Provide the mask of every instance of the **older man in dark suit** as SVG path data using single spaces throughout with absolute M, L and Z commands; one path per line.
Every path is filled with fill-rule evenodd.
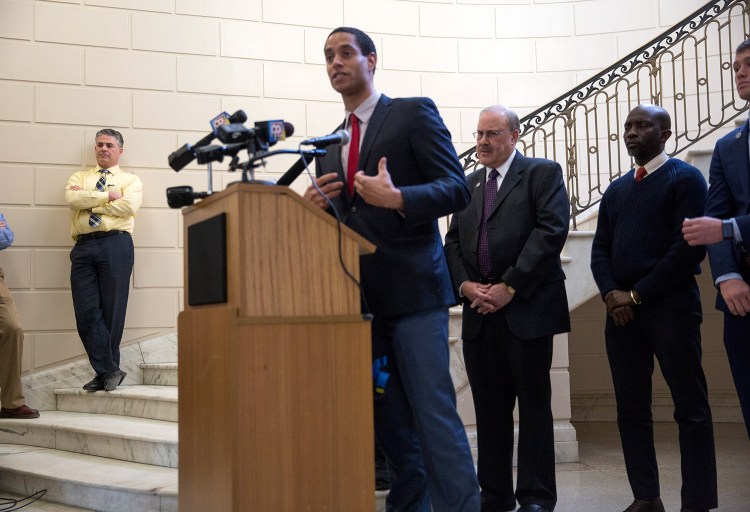
M 342 96 L 347 120 L 338 128 L 350 130 L 352 142 L 317 160 L 315 185 L 306 189 L 305 198 L 339 216 L 344 223 L 377 245 L 376 253 L 361 258 L 361 277 L 365 308 L 373 314 L 372 337 L 374 360 L 385 363 L 383 371 L 389 374 L 384 393 L 374 403 L 376 437 L 390 463 L 391 488 L 387 501 L 388 510 L 416 512 L 476 512 L 479 508 L 478 485 L 464 428 L 456 410 L 455 394 L 449 371 L 448 308 L 454 301 L 447 264 L 443 255 L 437 219 L 465 207 L 469 193 L 448 132 L 431 100 L 424 98 L 391 99 L 375 91 L 373 80 L 377 59 L 374 43 L 363 31 L 349 27 L 336 28 L 328 37 L 324 49 L 330 85 Z
M 553 511 L 556 503 L 554 440 L 550 376 L 554 334 L 570 331 L 570 322 L 560 255 L 568 233 L 569 208 L 560 165 L 550 160 L 525 157 L 515 150 L 520 128 L 518 115 L 503 106 L 491 106 L 481 112 L 477 127 L 477 156 L 484 167 L 467 177 L 472 196 L 469 207 L 453 216 L 444 246 L 454 286 L 463 303 L 463 349 L 476 412 L 478 440 L 478 474 L 481 488 L 482 512 L 503 512 L 514 509 L 517 500 L 523 512 Z M 512 461 L 514 438 L 513 410 L 517 398 L 519 407 L 518 472 L 515 495 L 513 489 Z

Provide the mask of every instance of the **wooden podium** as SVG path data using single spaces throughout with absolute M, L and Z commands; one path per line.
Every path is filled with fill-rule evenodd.
M 179 512 L 373 511 L 374 505 L 372 370 L 369 323 L 361 318 L 359 290 L 345 274 L 339 261 L 339 234 L 335 219 L 285 187 L 239 184 L 184 209 L 185 259 L 185 307 L 178 320 L 179 400 Z M 372 244 L 342 224 L 341 256 L 349 272 L 359 277 L 359 254 L 375 251 Z

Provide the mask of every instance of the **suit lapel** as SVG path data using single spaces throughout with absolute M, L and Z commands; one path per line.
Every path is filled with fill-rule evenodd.
M 322 161 L 326 163 L 321 173 L 326 173 L 335 172 L 339 180 L 346 184 L 345 170 L 342 165 L 341 152 L 341 145 L 333 145 L 326 148 L 327 152 Z M 347 207 L 350 202 L 345 185 L 344 192 L 333 202 L 341 201 L 345 212 L 348 208 Z M 335 129 L 333 133 L 346 127 L 346 120 Z
M 341 145 L 336 144 L 328 147 L 327 152 L 328 161 L 333 165 L 333 169 L 329 169 L 327 172 L 335 171 L 337 174 L 339 179 L 345 182 L 345 171 L 342 166 L 341 149 L 342 151 Z M 346 120 L 340 125 L 339 125 L 333 133 L 346 128 Z
M 476 219 L 476 224 L 478 227 L 481 222 L 483 213 L 484 193 L 486 187 L 487 171 L 487 167 L 482 171 L 477 171 L 482 173 L 482 175 L 478 177 L 477 182 L 472 190 L 472 203 L 474 204 L 474 208 Z
M 506 198 L 511 190 L 516 186 L 521 179 L 524 168 L 523 157 L 517 150 L 515 156 L 511 165 L 503 179 L 495 199 L 491 215 L 493 215 Z
M 366 171 L 369 157 L 374 140 L 378 134 L 386 118 L 390 112 L 392 101 L 389 97 L 382 94 L 371 117 L 366 130 L 365 137 L 361 145 L 359 159 L 358 168 Z M 377 172 L 377 165 L 374 170 Z
M 744 171 L 737 174 L 740 187 L 740 192 L 739 197 L 746 198 L 750 198 L 750 157 L 748 143 L 748 123 L 746 122 L 738 133 L 735 139 L 733 148 L 738 160 L 738 168 Z

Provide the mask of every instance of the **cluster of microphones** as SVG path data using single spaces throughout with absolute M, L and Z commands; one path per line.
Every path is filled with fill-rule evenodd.
M 325 154 L 325 147 L 332 145 L 346 145 L 350 139 L 349 133 L 343 129 L 329 135 L 303 140 L 299 146 L 314 146 L 312 150 L 285 150 L 269 151 L 270 147 L 292 135 L 295 127 L 290 123 L 280 120 L 256 121 L 253 127 L 246 127 L 247 116 L 243 110 L 239 110 L 230 115 L 224 111 L 210 121 L 212 131 L 194 144 L 186 144 L 169 155 L 168 162 L 171 168 L 178 172 L 194 160 L 201 164 L 209 164 L 223 161 L 224 157 L 230 157 L 229 171 L 234 171 L 239 169 L 243 171 L 243 181 L 247 181 L 247 171 L 265 158 L 277 154 L 298 154 L 302 156 L 275 184 L 288 186 L 294 181 L 314 158 Z M 166 190 L 169 207 L 176 208 L 193 204 L 194 200 L 211 195 L 211 178 L 209 165 L 209 192 L 194 192 L 191 186 L 170 187 Z M 248 160 L 241 163 L 239 154 L 243 151 L 247 152 Z M 212 144 L 216 138 L 223 144 Z

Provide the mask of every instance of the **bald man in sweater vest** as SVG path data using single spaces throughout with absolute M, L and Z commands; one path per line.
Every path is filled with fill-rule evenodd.
M 690 247 L 681 235 L 682 219 L 704 215 L 707 191 L 705 180 L 699 170 L 683 161 L 668 157 L 664 151 L 665 143 L 671 135 L 671 118 L 663 108 L 653 105 L 641 105 L 631 111 L 625 122 L 623 136 L 629 155 L 635 159 L 636 167 L 611 183 L 602 197 L 597 228 L 592 247 L 591 269 L 608 312 L 605 331 L 606 346 L 616 396 L 618 424 L 628 477 L 635 500 L 625 512 L 665 512 L 660 497 L 658 471 L 653 439 L 652 400 L 652 378 L 655 356 L 672 394 L 679 431 L 682 471 L 682 512 L 702 512 L 717 507 L 717 481 L 712 418 L 708 402 L 706 381 L 701 364 L 700 326 L 702 318 L 699 290 L 694 275 L 700 272 L 699 265 L 705 255 L 704 246 Z

